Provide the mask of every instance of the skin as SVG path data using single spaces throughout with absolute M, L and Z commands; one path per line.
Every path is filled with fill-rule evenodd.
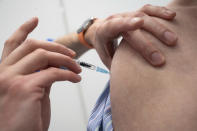
M 49 125 L 50 121 L 50 101 L 49 97 L 51 85 L 57 81 L 64 81 L 79 82 L 82 78 L 78 75 L 81 71 L 81 69 L 72 58 L 77 54 L 74 51 L 60 44 L 53 42 L 40 41 L 32 39 L 27 39 L 28 34 L 37 26 L 38 22 L 38 18 L 32 18 L 32 19 L 23 24 L 5 43 L 0 65 L 0 125 L 0 129 L 4 131 L 44 131 L 48 130 Z M 140 28 L 145 28 L 144 19 L 138 16 L 136 17 L 139 13 L 130 14 L 129 12 L 124 14 L 120 14 L 114 18 L 112 17 L 107 18 L 105 21 L 99 22 L 99 28 L 101 25 L 101 30 L 97 30 L 93 35 L 97 35 L 93 40 L 92 42 L 100 41 L 95 44 L 99 44 L 101 42 L 107 43 L 113 39 L 117 37 L 120 32 L 128 31 L 127 26 L 129 29 L 129 31 L 134 31 Z M 173 12 L 167 15 L 163 15 L 165 8 L 156 7 L 161 10 L 155 14 L 168 19 L 173 19 L 175 13 Z M 112 25 L 105 29 L 111 29 L 105 34 L 103 34 L 105 27 L 110 23 L 114 26 L 120 22 L 120 17 L 126 22 L 117 28 L 112 29 Z M 147 11 L 153 15 L 152 8 L 156 9 L 151 6 Z M 58 67 L 63 66 L 69 69 L 67 70 L 63 70 Z M 149 48 L 157 50 L 154 46 L 146 46 Z M 111 31 L 118 31 L 110 36 L 109 35 Z M 161 30 L 155 30 L 162 34 Z M 99 47 L 104 47 L 107 45 L 101 46 L 96 45 Z M 110 66 L 108 60 L 106 64 Z M 103 36 L 105 39 L 100 40 Z M 158 38 L 162 39 L 162 35 Z M 147 7 L 143 8 L 144 11 Z M 167 30 L 167 28 L 161 28 Z M 106 34 L 108 37 L 104 37 Z M 99 40 L 96 37 L 100 38 Z M 174 40 L 172 44 L 174 44 Z
M 168 20 L 172 20 L 176 16 L 175 12 L 163 7 L 147 5 L 146 5 L 139 10 L 135 12 L 129 12 L 117 14 L 112 15 L 105 19 L 97 19 L 94 23 L 86 32 L 85 35 L 85 40 L 95 48 L 101 59 L 108 69 L 110 69 L 111 65 L 111 63 L 115 50 L 117 46 L 117 42 L 116 39 L 120 36 L 124 37 L 127 36 L 126 32 L 134 29 L 136 27 L 132 25 L 135 24 L 135 19 L 133 22 L 132 19 L 134 17 L 143 19 L 144 23 L 141 27 L 143 29 L 153 34 L 156 38 L 160 39 L 163 43 L 161 44 L 172 45 L 170 46 L 175 45 L 177 41 L 177 37 L 175 33 L 171 30 L 160 23 L 152 19 L 150 16 L 153 16 Z M 146 43 L 147 39 L 144 39 L 143 43 L 146 47 L 148 51 L 145 50 L 139 47 L 135 47 L 135 50 L 141 54 L 151 65 L 156 66 L 160 66 L 164 64 L 165 64 L 165 56 L 153 45 Z M 87 51 L 89 50 L 89 49 L 81 44 L 80 43 L 77 37 L 77 34 L 73 33 L 68 35 L 61 37 L 56 40 L 56 42 L 60 43 L 76 51 L 77 53 L 76 58 L 77 58 Z M 160 59 L 151 59 L 151 54 L 154 52 L 158 52 L 160 56 Z M 165 32 L 168 32 L 167 31 L 172 33 L 174 39 L 169 41 L 169 39 L 165 37 Z M 133 45 L 132 41 L 127 44 Z M 157 27 L 159 28 L 154 28 Z
M 133 27 L 130 26 L 132 22 L 130 21 L 130 17 L 139 17 L 143 19 L 144 23 L 141 28 L 152 34 L 158 39 L 162 40 L 164 44 L 172 46 L 176 44 L 177 40 L 177 38 L 176 34 L 171 31 L 167 28 L 158 22 L 153 20 L 150 16 L 154 16 L 159 17 L 165 19 L 171 20 L 175 17 L 176 13 L 170 11 L 166 13 L 167 9 L 165 8 L 148 5 L 149 6 L 146 5 L 138 11 L 136 12 L 128 12 L 120 14 L 116 14 L 111 16 L 104 20 L 102 24 L 96 26 L 95 39 L 94 37 L 90 37 L 90 38 L 94 38 L 91 43 L 93 43 L 93 45 L 96 49 L 101 59 L 106 66 L 110 69 L 113 56 L 115 52 L 116 48 L 116 44 L 113 40 L 119 36 L 121 36 L 124 38 L 128 36 L 127 31 L 131 30 Z M 126 43 L 132 46 L 138 52 L 144 57 L 144 59 L 148 61 L 151 65 L 156 66 L 160 66 L 164 64 L 165 62 L 165 58 L 163 54 L 153 45 L 146 43 L 147 39 L 144 39 L 143 43 L 142 44 L 147 48 L 141 48 L 140 46 L 136 46 L 134 43 L 130 42 Z M 171 32 L 171 35 L 172 33 L 174 39 L 170 42 L 164 35 L 165 32 Z M 151 53 L 152 54 L 156 51 L 160 57 L 158 58 L 160 59 L 152 59 Z M 101 34 L 106 34 L 102 36 Z M 159 28 L 154 28 L 157 27 Z M 104 30 L 107 29 L 109 30 Z
M 51 85 L 56 81 L 63 81 L 65 80 L 73 82 L 79 82 L 82 78 L 77 74 L 81 72 L 81 68 L 79 66 L 72 58 L 74 55 L 73 51 L 59 44 L 55 43 L 51 43 L 43 41 L 39 41 L 30 39 L 26 40 L 27 35 L 37 26 L 38 20 L 37 18 L 33 18 L 25 23 L 7 40 L 5 44 L 0 66 L 0 110 L 0 129 L 3 131 L 44 131 L 48 130 L 50 119 L 50 103 L 49 96 Z M 61 66 L 65 66 L 70 70 L 64 70 L 57 68 Z
M 196 105 L 197 93 L 196 85 L 197 77 L 197 63 L 195 59 L 197 55 L 196 50 L 196 33 L 197 29 L 195 25 L 197 18 L 196 13 L 197 9 L 197 5 L 196 1 L 190 0 L 175 0 L 168 5 L 167 7 L 177 12 L 177 16 L 172 23 L 167 21 L 156 19 L 167 27 L 172 29 L 176 32 L 179 39 L 177 45 L 173 48 L 169 48 L 157 42 L 161 42 L 155 39 L 150 41 L 153 44 L 159 48 L 164 53 L 167 60 L 166 65 L 161 68 L 153 68 L 144 61 L 141 56 L 127 44 L 128 41 L 135 43 L 141 43 L 141 39 L 144 37 L 151 39 L 152 36 L 143 31 L 130 32 L 127 38 L 122 41 L 114 56 L 111 69 L 111 90 L 112 116 L 114 129 L 118 131 L 171 131 L 197 131 L 197 103 Z

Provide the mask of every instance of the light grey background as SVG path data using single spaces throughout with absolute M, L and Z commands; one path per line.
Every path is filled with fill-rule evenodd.
M 28 37 L 44 40 L 47 38 L 56 38 L 65 34 L 71 32 L 75 31 L 84 20 L 91 16 L 94 16 L 100 18 L 104 18 L 112 14 L 117 13 L 128 11 L 134 11 L 142 6 L 147 3 L 157 5 L 164 5 L 171 0 L 0 0 L 0 14 L 1 18 L 0 23 L 0 42 L 1 40 L 0 48 L 0 52 L 2 52 L 4 42 L 12 33 L 15 29 L 25 21 L 34 16 L 39 16 L 39 24 L 35 31 Z M 67 82 L 59 82 L 54 84 L 51 93 L 52 117 L 51 123 L 49 131 L 61 131 L 65 130 L 74 131 L 85 131 L 86 129 L 87 121 L 93 107 L 99 95 L 103 90 L 106 83 L 109 79 L 109 75 L 107 75 L 84 69 L 81 74 L 83 79 L 79 84 L 74 84 Z M 98 65 L 105 68 L 95 51 L 91 50 L 79 59 Z

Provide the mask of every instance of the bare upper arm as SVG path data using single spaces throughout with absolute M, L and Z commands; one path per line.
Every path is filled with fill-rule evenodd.
M 172 51 L 164 47 L 160 47 L 167 55 L 167 64 L 162 68 L 154 68 L 151 66 L 144 60 L 133 50 L 123 41 L 114 56 L 111 68 L 111 91 L 112 115 L 113 123 L 115 130 L 125 131 L 127 130 L 140 131 L 197 131 L 197 106 L 196 102 L 197 98 L 196 77 L 197 72 L 196 68 L 192 70 L 190 69 L 196 65 L 192 62 L 187 53 L 182 53 L 182 48 L 179 46 Z M 176 59 L 181 57 L 182 55 L 182 60 Z M 183 64 L 187 62 L 184 66 Z

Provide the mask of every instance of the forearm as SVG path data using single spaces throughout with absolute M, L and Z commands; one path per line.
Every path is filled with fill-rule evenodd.
M 55 40 L 55 42 L 59 43 L 75 51 L 76 53 L 76 57 L 74 58 L 78 58 L 87 51 L 89 50 L 89 49 L 80 43 L 78 37 L 77 33 L 73 33 L 66 35 L 58 38 L 58 39 Z

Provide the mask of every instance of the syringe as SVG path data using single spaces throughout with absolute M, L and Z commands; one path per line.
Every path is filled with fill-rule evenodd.
M 75 60 L 78 65 L 79 63 L 79 65 L 88 69 L 96 71 L 101 73 L 108 74 L 109 74 L 109 70 L 108 72 L 107 70 L 100 67 L 96 66 L 92 64 L 89 64 L 89 63 L 78 60 Z M 62 69 L 66 69 L 67 71 L 67 68 L 63 67 L 60 68 Z
M 74 60 L 81 66 L 92 70 L 96 70 L 95 71 L 107 74 L 109 74 L 109 71 L 106 70 L 100 67 L 90 64 L 89 63 L 78 60 Z M 54 39 L 48 38 L 47 41 L 51 41 L 50 42 L 54 41 Z M 66 69 L 68 68 L 62 67 L 60 68 L 65 69 Z
M 92 64 L 89 64 L 89 63 L 78 60 L 75 61 L 81 66 L 89 69 L 94 70 L 101 73 L 109 74 L 109 70 L 108 72 L 107 70 L 100 67 L 96 66 Z

